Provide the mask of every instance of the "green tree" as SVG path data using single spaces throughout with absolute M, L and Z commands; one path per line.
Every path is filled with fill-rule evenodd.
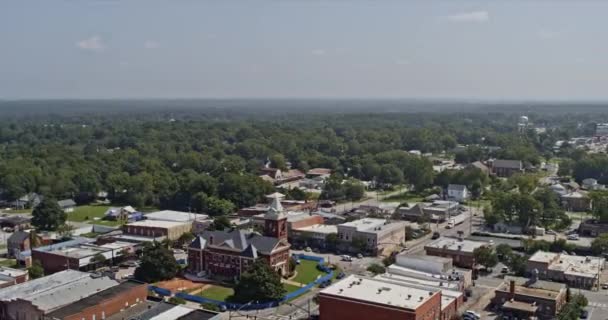
M 496 246 L 496 254 L 500 261 L 504 261 L 508 260 L 511 255 L 513 251 L 511 247 L 507 244 L 505 244 L 504 243 Z
M 274 168 L 277 168 L 281 170 L 287 170 L 286 160 L 284 156 L 281 154 L 278 153 L 271 156 L 270 157 L 270 166 Z
M 281 282 L 281 278 L 278 273 L 273 270 L 264 259 L 257 259 L 249 268 L 246 272 L 242 273 L 240 278 L 235 288 L 234 299 L 235 301 L 244 303 L 252 301 L 274 301 L 282 298 L 286 292 Z
M 380 168 L 380 172 L 377 178 L 378 182 L 382 184 L 389 185 L 396 185 L 402 183 L 404 180 L 404 176 L 403 171 L 393 164 L 385 164 Z
M 214 218 L 212 225 L 210 227 L 211 230 L 220 230 L 220 231 L 228 229 L 232 227 L 232 225 L 230 221 L 227 216 L 219 216 Z
M 91 258 L 91 262 L 96 266 L 103 265 L 107 262 L 107 258 L 102 254 L 101 253 L 97 253 Z
M 192 232 L 186 232 L 179 237 L 177 243 L 178 241 L 179 246 L 183 246 L 189 244 L 194 240 L 195 236 Z
M 59 226 L 58 226 L 56 230 L 59 236 L 63 239 L 70 239 L 74 236 L 73 235 L 75 228 L 73 225 L 65 223 Z
M 173 296 L 169 298 L 168 302 L 172 304 L 181 305 L 186 304 L 186 300 L 182 298 Z
M 51 231 L 55 231 L 60 226 L 65 224 L 67 218 L 67 214 L 60 208 L 56 200 L 49 197 L 45 197 L 38 206 L 35 207 L 32 214 L 32 223 L 38 230 Z
M 141 261 L 134 274 L 135 278 L 144 282 L 151 283 L 170 279 L 174 278 L 179 270 L 179 266 L 176 261 L 172 252 L 163 243 L 157 242 L 146 243 L 143 248 Z
M 603 254 L 608 253 L 608 233 L 603 233 L 593 240 L 591 244 L 591 249 L 594 254 L 599 256 Z
M 375 263 L 368 266 L 367 270 L 375 275 L 380 274 L 382 274 L 386 272 L 386 268 L 379 264 Z
M 365 194 L 365 187 L 360 182 L 350 179 L 343 184 L 345 198 L 351 201 L 355 201 L 359 200 L 363 198 Z
M 496 254 L 492 248 L 484 246 L 475 249 L 473 253 L 476 263 L 482 265 L 486 269 L 490 269 L 498 264 L 498 259 Z
M 44 276 L 44 270 L 39 260 L 34 260 L 34 261 L 31 266 L 27 269 L 30 279 L 35 279 L 40 278 Z

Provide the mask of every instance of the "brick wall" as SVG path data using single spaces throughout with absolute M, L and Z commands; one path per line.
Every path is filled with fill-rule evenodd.
M 130 290 L 117 295 L 94 306 L 85 309 L 76 314 L 64 318 L 64 320 L 70 320 L 93 319 L 94 314 L 96 319 L 101 320 L 117 313 L 138 303 L 145 302 L 147 297 L 147 284 L 142 284 L 142 285 L 135 287 Z
M 435 295 L 416 310 L 408 310 L 389 306 L 363 302 L 323 295 L 319 295 L 319 304 L 320 320 L 344 320 L 363 319 L 386 320 L 435 320 L 440 316 L 441 310 L 441 293 Z
M 49 274 L 61 271 L 68 269 L 66 265 L 69 262 L 70 269 L 79 269 L 79 263 L 78 259 L 73 259 L 47 252 L 34 250 L 32 252 L 32 260 L 40 262 L 45 272 L 45 274 Z
M 303 228 L 317 224 L 323 224 L 324 222 L 324 218 L 318 215 L 313 215 L 308 218 L 293 222 L 289 223 L 291 229 Z

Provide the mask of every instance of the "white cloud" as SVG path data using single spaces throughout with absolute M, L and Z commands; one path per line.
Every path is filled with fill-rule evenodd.
M 105 49 L 105 44 L 104 44 L 102 39 L 98 36 L 92 36 L 92 37 L 82 40 L 76 43 L 77 47 L 83 50 L 92 51 L 101 51 Z
M 490 20 L 489 12 L 480 10 L 479 11 L 475 11 L 459 13 L 450 15 L 446 17 L 448 21 L 460 23 L 484 23 Z
M 315 49 L 311 51 L 312 54 L 318 56 L 322 56 L 326 54 L 326 50 L 322 49 Z
M 559 37 L 559 33 L 556 32 L 551 30 L 542 29 L 537 32 L 537 37 L 539 37 L 541 39 L 547 40 L 554 39 Z
M 160 43 L 156 41 L 152 40 L 146 40 L 144 43 L 144 48 L 149 49 L 155 49 L 160 47 Z

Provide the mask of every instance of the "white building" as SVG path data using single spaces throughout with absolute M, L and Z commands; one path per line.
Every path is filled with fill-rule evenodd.
M 338 239 L 342 241 L 352 243 L 354 239 L 361 239 L 367 243 L 367 249 L 373 253 L 378 254 L 387 249 L 392 249 L 400 245 L 405 242 L 405 228 L 407 224 L 403 221 L 393 222 L 383 219 L 366 218 L 338 225 L 337 227 Z
M 449 200 L 460 202 L 464 202 L 468 200 L 470 197 L 470 193 L 466 186 L 465 185 L 453 184 L 449 184 L 447 189 L 448 199 Z

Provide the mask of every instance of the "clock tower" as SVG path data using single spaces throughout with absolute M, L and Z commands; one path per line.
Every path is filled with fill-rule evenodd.
M 270 237 L 287 240 L 287 217 L 281 204 L 281 198 L 278 194 L 274 194 L 272 198 L 272 202 L 269 209 L 266 213 L 264 217 L 265 223 L 264 235 Z

